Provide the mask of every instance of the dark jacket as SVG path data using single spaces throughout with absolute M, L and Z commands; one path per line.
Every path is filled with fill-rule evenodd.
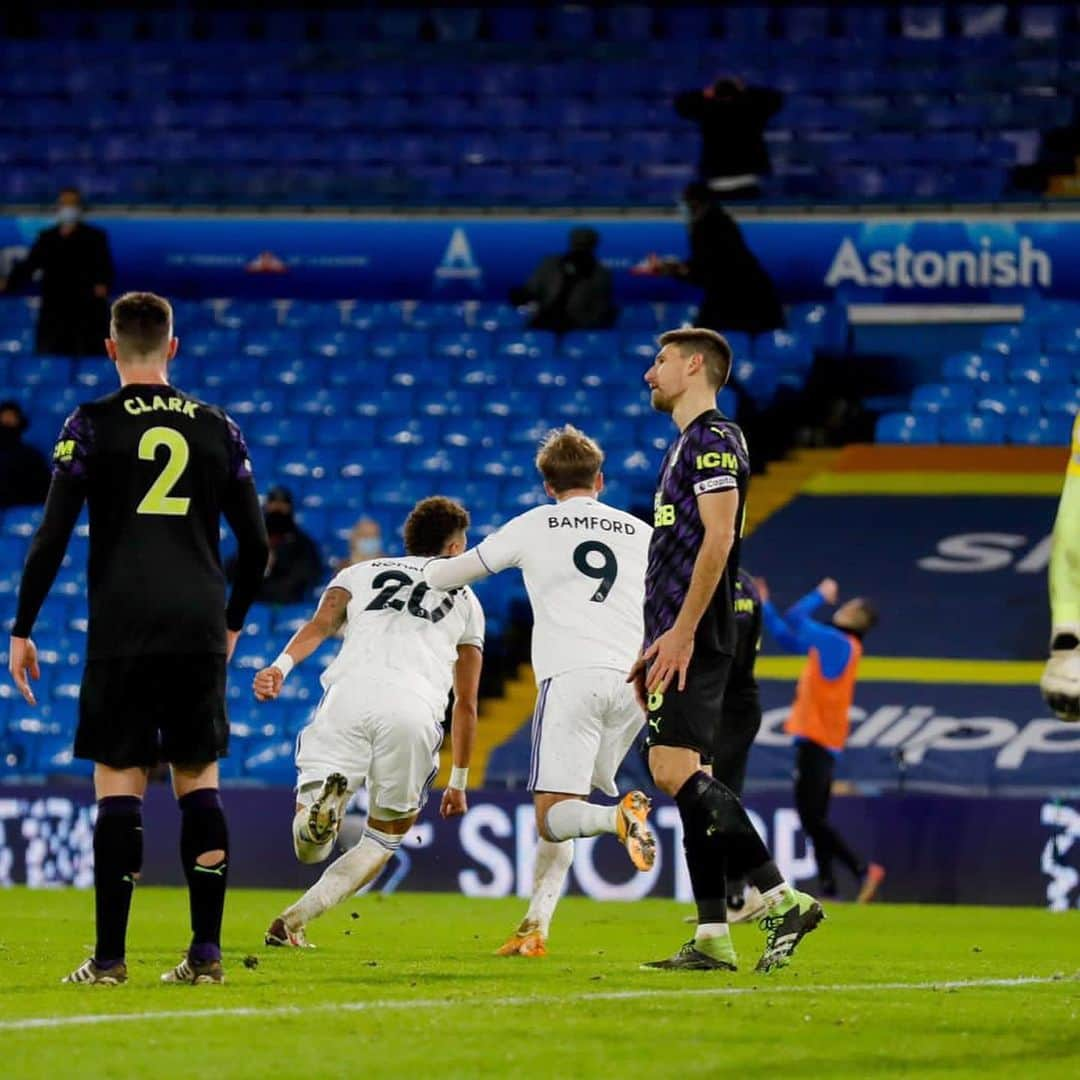
M 537 309 L 529 324 L 531 328 L 564 332 L 572 330 L 608 328 L 614 324 L 617 312 L 613 299 L 612 274 L 589 252 L 570 252 L 544 258 L 523 287 L 512 291 L 511 300 L 515 303 L 537 303 Z
M 737 223 L 721 206 L 713 204 L 691 222 L 689 231 L 690 251 L 687 280 L 703 289 L 704 294 L 697 320 L 699 326 L 717 330 L 735 330 L 757 333 L 785 326 L 783 310 L 771 279 L 747 245 Z
M 42 230 L 26 258 L 12 268 L 7 285 L 9 292 L 29 284 L 35 272 L 41 272 L 41 305 L 37 328 L 36 348 L 39 354 L 77 355 L 98 355 L 104 352 L 104 339 L 108 336 L 109 314 L 108 300 L 94 295 L 94 286 L 103 285 L 111 289 L 114 277 L 114 269 L 106 233 L 98 227 L 79 222 L 66 237 L 57 226 Z
M 45 502 L 51 479 L 50 468 L 43 454 L 35 448 L 23 442 L 18 431 L 14 429 L 0 428 L 0 508 L 41 505 Z
M 266 573 L 256 597 L 256 602 L 274 604 L 295 604 L 307 601 L 313 591 L 324 579 L 324 568 L 317 545 L 297 524 L 283 531 L 268 532 L 270 555 Z M 233 557 L 226 567 L 227 576 L 232 579 L 236 563 Z
M 765 176 L 771 174 L 771 165 L 763 133 L 768 120 L 779 111 L 783 104 L 783 94 L 769 89 L 751 87 L 730 98 L 709 98 L 701 91 L 688 91 L 675 96 L 675 108 L 679 115 L 698 124 L 702 138 L 700 177 L 706 182 L 712 178 L 750 175 Z

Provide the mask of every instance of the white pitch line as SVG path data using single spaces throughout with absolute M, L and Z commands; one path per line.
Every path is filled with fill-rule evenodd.
M 152 1011 L 136 1013 L 96 1014 L 28 1018 L 0 1021 L 0 1031 L 23 1031 L 92 1025 L 212 1018 L 222 1018 L 307 1016 L 313 1013 L 349 1013 L 390 1010 L 448 1008 L 461 1005 L 506 1008 L 643 999 L 675 999 L 687 997 L 735 997 L 748 995 L 866 993 L 893 991 L 943 991 L 994 988 L 1012 988 L 1077 982 L 1080 976 L 999 978 L 911 983 L 902 982 L 795 986 L 791 985 L 602 991 L 565 995 L 516 996 L 489 998 L 483 996 L 429 999 L 389 999 L 331 1003 L 303 1007 L 295 1006 L 245 1007 Z

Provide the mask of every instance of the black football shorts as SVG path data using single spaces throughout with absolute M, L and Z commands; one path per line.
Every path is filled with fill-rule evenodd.
M 648 695 L 647 707 L 646 747 L 665 746 L 691 749 L 698 752 L 703 764 L 710 764 L 722 718 L 724 693 L 733 660 L 732 656 L 694 653 L 688 670 L 685 688 L 679 692 L 676 677 L 665 692 Z
M 116 768 L 153 767 L 163 762 L 184 766 L 206 765 L 227 754 L 229 729 L 226 707 L 226 659 L 220 654 L 176 654 L 87 660 L 80 692 L 79 718 L 74 747 L 74 756 Z

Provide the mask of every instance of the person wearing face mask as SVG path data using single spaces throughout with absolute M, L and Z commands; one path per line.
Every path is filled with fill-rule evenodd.
M 562 254 L 547 256 L 540 262 L 525 285 L 513 288 L 510 293 L 510 301 L 517 305 L 534 305 L 528 327 L 533 329 L 550 330 L 560 333 L 577 330 L 610 328 L 614 323 L 618 312 L 613 299 L 612 272 L 600 262 L 595 254 L 600 238 L 596 230 L 584 226 L 570 230 L 568 250 Z
M 99 228 L 83 221 L 84 205 L 79 190 L 66 187 L 58 194 L 56 224 L 40 233 L 26 258 L 15 265 L 7 279 L 0 279 L 0 291 L 13 292 L 24 287 L 40 274 L 41 303 L 36 334 L 36 350 L 39 355 L 103 355 L 109 331 L 108 296 L 114 280 L 114 269 L 107 234 Z
M 313 539 L 300 528 L 295 519 L 292 493 L 282 486 L 275 486 L 267 492 L 263 509 L 270 550 L 266 573 L 256 598 L 257 602 L 275 604 L 294 604 L 304 602 L 322 581 L 324 570 L 318 548 Z M 231 559 L 226 569 L 231 579 L 233 564 Z
M 349 535 L 349 552 L 344 558 L 334 561 L 340 569 L 382 557 L 386 554 L 384 547 L 380 524 L 371 518 L 364 515 L 356 521 Z
M 0 405 L 0 508 L 40 505 L 44 503 L 50 483 L 50 468 L 43 454 L 35 448 L 24 443 L 22 437 L 30 422 L 18 402 L 4 400 Z

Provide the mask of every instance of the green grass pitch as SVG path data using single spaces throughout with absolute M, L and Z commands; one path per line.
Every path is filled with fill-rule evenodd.
M 523 903 L 423 894 L 357 898 L 312 925 L 313 951 L 271 950 L 261 944 L 262 929 L 290 897 L 286 893 L 238 890 L 229 895 L 225 987 L 160 986 L 157 976 L 177 960 L 184 942 L 186 893 L 148 887 L 137 892 L 129 942 L 130 982 L 118 988 L 60 986 L 59 978 L 86 958 L 92 934 L 92 898 L 88 892 L 0 889 L 0 1059 L 5 1077 L 146 1077 L 155 1075 L 233 1077 L 555 1077 L 654 1078 L 938 1076 L 1080 1077 L 1080 914 L 985 908 L 833 905 L 822 928 L 804 940 L 791 968 L 766 978 L 752 974 L 762 936 L 755 927 L 735 927 L 740 973 L 642 973 L 636 964 L 672 952 L 687 935 L 686 907 L 662 900 L 608 905 L 576 898 L 563 900 L 545 960 L 498 959 L 491 954 L 523 912 Z M 253 969 L 241 963 L 249 953 L 260 961 Z

